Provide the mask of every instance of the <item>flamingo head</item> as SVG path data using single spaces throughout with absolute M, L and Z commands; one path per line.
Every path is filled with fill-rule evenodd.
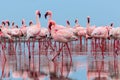
M 110 26 L 113 27 L 114 25 L 114 23 L 111 23 Z
M 9 27 L 10 23 L 7 19 L 6 22 L 8 25 Z
M 115 32 L 116 34 L 116 30 L 117 29 L 113 28 L 109 31 L 109 36 L 110 38 L 114 37 Z
M 29 26 L 31 26 L 33 24 L 32 20 L 29 22 Z
M 55 26 L 55 21 L 52 20 L 50 21 L 48 27 L 50 31 L 52 27 Z
M 36 10 L 36 14 L 39 15 L 39 19 L 41 16 L 41 14 L 39 10 Z
M 18 28 L 18 25 L 14 26 L 17 28 Z
M 78 19 L 75 19 L 75 23 L 79 22 L 78 21 Z
M 87 16 L 87 23 L 90 23 L 90 16 Z
M 66 21 L 69 26 L 70 24 L 70 22 L 68 20 Z
M 12 26 L 14 26 L 14 22 L 12 22 Z
M 22 19 L 22 25 L 25 24 L 25 21 L 26 20 Z
M 48 10 L 45 14 L 45 19 L 46 19 L 48 15 L 52 15 L 52 11 Z
M 2 20 L 2 25 L 6 26 L 5 25 L 5 22 L 3 21 Z

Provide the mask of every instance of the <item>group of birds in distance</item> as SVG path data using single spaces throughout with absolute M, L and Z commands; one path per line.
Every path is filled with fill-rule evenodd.
M 8 20 L 4 21 L 3 20 L 0 26 L 0 37 L 3 38 L 7 38 L 11 40 L 14 38 L 12 37 L 19 37 L 17 38 L 24 37 L 25 37 L 26 40 L 29 40 L 31 38 L 37 38 L 35 37 L 42 39 L 40 38 L 52 37 L 50 38 L 54 40 L 54 41 L 61 42 L 65 42 L 63 43 L 76 40 L 80 39 L 78 38 L 81 37 L 85 37 L 86 39 L 91 38 L 98 38 L 111 39 L 109 38 L 119 39 L 120 37 L 120 28 L 118 27 L 113 27 L 113 23 L 109 24 L 111 25 L 103 26 L 98 26 L 98 27 L 94 25 L 95 26 L 91 26 L 90 23 L 90 19 L 89 15 L 87 18 L 87 22 L 86 27 L 82 27 L 79 23 L 77 18 L 75 21 L 75 26 L 71 27 L 70 23 L 67 19 L 66 24 L 66 26 L 61 25 L 57 24 L 55 20 L 52 19 L 52 11 L 48 10 L 45 14 L 46 15 L 44 15 L 47 20 L 48 17 L 47 27 L 42 27 L 40 21 L 41 14 L 39 10 L 36 10 L 35 14 L 36 20 L 36 24 L 32 24 L 34 23 L 31 21 L 29 22 L 29 26 L 26 26 L 24 18 L 22 21 L 22 25 L 23 26 L 19 27 L 12 22 L 11 28 L 10 26 L 10 22 Z

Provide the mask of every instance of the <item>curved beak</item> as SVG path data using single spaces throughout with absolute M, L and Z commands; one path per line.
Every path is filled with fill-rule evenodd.
M 45 15 L 44 14 L 45 18 L 46 19 L 47 19 L 48 13 L 47 11 Z
M 38 16 L 39 14 L 39 18 L 41 18 L 41 13 L 39 11 Z
M 51 31 L 51 26 L 54 25 L 50 22 L 48 26 L 48 27 Z
M 38 15 L 40 19 L 41 15 L 40 11 L 37 11 L 37 15 Z
M 70 25 L 70 23 L 67 19 L 67 24 Z
M 14 22 L 12 22 L 12 26 L 14 26 Z
M 31 21 L 29 22 L 29 26 L 34 23 Z
M 110 26 L 113 27 L 113 23 L 111 23 Z
M 88 15 L 87 19 L 87 23 L 90 23 L 90 17 Z
M 8 24 L 9 27 L 10 23 L 9 21 L 8 21 L 5 22 Z
M 77 19 L 76 18 L 75 23 L 77 23 Z
M 2 24 L 5 25 L 5 22 L 3 20 Z

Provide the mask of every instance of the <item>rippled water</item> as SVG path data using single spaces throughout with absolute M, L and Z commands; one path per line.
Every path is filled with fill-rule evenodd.
M 112 55 L 108 55 L 112 52 L 104 52 L 104 58 L 102 58 L 102 51 L 101 53 L 98 49 L 96 52 L 91 53 L 90 43 L 88 43 L 88 51 L 86 51 L 86 49 L 82 47 L 82 49 L 79 48 L 76 42 L 70 43 L 69 46 L 72 53 L 72 62 L 69 56 L 69 52 L 67 49 L 67 47 L 64 47 L 60 54 L 56 58 L 53 62 L 52 59 L 55 53 L 59 50 L 58 46 L 62 46 L 57 43 L 56 42 L 57 48 L 54 47 L 56 50 L 53 51 L 51 48 L 47 48 L 45 43 L 41 42 L 42 43 L 34 42 L 36 43 L 31 42 L 28 46 L 26 43 L 22 42 L 21 43 L 17 42 L 18 43 L 6 43 L 6 45 L 3 44 L 5 43 L 1 43 L 0 49 L 1 47 L 0 56 L 0 78 L 3 80 L 118 80 L 120 79 L 119 68 L 120 70 L 119 59 L 120 57 L 118 56 Z M 6 60 L 5 62 L 5 58 L 6 56 Z

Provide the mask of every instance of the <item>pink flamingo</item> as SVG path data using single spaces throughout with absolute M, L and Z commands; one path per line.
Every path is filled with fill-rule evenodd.
M 105 39 L 109 37 L 109 34 L 108 34 L 111 28 L 112 27 L 106 26 L 103 26 L 95 28 L 91 34 L 92 37 L 101 38 L 105 38 Z
M 87 20 L 87 25 L 86 29 L 88 37 L 91 37 L 91 34 L 96 27 L 97 26 L 90 26 L 90 17 L 88 15 Z
M 26 20 L 22 19 L 22 25 L 20 29 L 21 33 L 22 31 L 22 36 L 24 36 L 24 38 L 27 34 L 27 27 L 25 23 L 25 21 Z
M 114 39 L 114 48 L 113 48 L 116 54 L 118 55 L 118 50 L 120 50 L 119 45 L 120 34 L 120 30 L 119 32 L 120 28 L 118 27 L 114 28 L 112 28 L 109 33 L 109 37 L 113 39 Z M 111 44 L 112 44 L 112 43 L 111 42 Z
M 27 40 L 31 37 L 36 37 L 38 34 L 39 36 L 39 34 L 41 30 L 40 26 L 41 28 L 41 25 L 39 19 L 39 17 L 41 17 L 40 11 L 38 10 L 36 10 L 36 24 L 28 27 L 27 30 L 27 37 L 26 35 Z
M 12 27 L 10 28 L 15 28 L 15 25 L 14 24 L 16 23 L 12 22 Z
M 9 29 L 10 31 L 10 35 L 13 37 L 19 37 L 20 39 L 20 36 L 22 33 L 18 27 L 19 26 L 15 25 L 14 28 Z M 13 26 L 13 25 L 12 24 L 12 26 Z
M 111 28 L 112 30 L 112 27 L 110 26 L 101 26 L 96 28 L 95 28 L 91 34 L 91 37 L 98 38 L 102 39 L 100 47 L 101 47 L 102 51 L 103 58 L 104 56 L 103 51 L 104 53 L 104 47 L 107 46 L 103 44 L 106 44 L 105 38 L 106 39 L 110 38 L 109 37 L 109 32 Z M 100 42 L 99 41 L 99 43 L 100 43 Z M 96 44 L 95 43 L 95 45 L 96 45 Z
M 12 39 L 10 35 L 9 36 L 9 31 L 5 26 L 5 22 L 3 20 L 1 30 L 2 34 L 3 32 L 3 37 L 8 37 L 6 38 Z
M 65 45 L 62 45 L 61 49 L 60 49 L 59 49 L 58 53 L 56 53 L 52 60 L 54 61 L 54 60 L 57 56 L 58 54 L 59 56 L 60 52 L 62 50 L 63 46 L 65 46 L 66 45 L 68 49 L 70 55 L 71 61 L 72 59 L 71 55 L 67 42 L 68 42 L 79 39 L 74 35 L 74 33 L 69 30 L 65 29 L 58 29 L 54 28 L 59 26 L 54 22 L 56 21 L 51 20 L 49 26 L 50 31 L 51 29 L 51 36 L 53 37 L 54 41 L 65 43 Z
M 10 24 L 9 20 L 6 20 L 5 24 L 6 22 L 6 28 L 8 29 L 10 25 Z
M 61 28 L 60 26 L 61 29 L 65 29 L 65 28 L 70 30 L 71 31 L 75 34 L 76 34 L 77 37 L 77 32 L 75 28 L 72 28 L 70 25 L 70 23 L 67 19 L 66 23 L 66 27 Z M 58 26 L 58 28 L 59 28 L 59 27 Z
M 86 29 L 84 27 L 80 26 L 79 21 L 78 23 L 78 18 L 77 20 L 76 18 L 75 23 L 74 29 L 76 30 L 78 37 L 80 37 L 80 52 L 82 49 L 82 37 L 86 37 L 87 33 L 86 35 Z
M 32 26 L 33 25 L 33 21 L 31 20 L 30 19 L 29 26 Z
M 48 24 L 49 26 L 51 19 L 52 21 L 52 11 L 48 10 L 45 15 L 45 17 L 46 19 L 48 15 L 49 16 L 48 20 Z M 58 29 L 62 28 L 60 29 L 66 28 L 64 26 L 60 25 L 55 27 L 57 28 L 55 29 L 59 28 Z M 50 33 L 49 27 L 48 30 Z
M 67 19 L 66 24 L 67 29 L 68 28 L 71 28 L 70 23 Z
M 78 23 L 78 19 L 76 19 L 75 22 L 75 26 L 74 27 L 77 32 L 78 37 L 79 36 L 83 36 L 86 37 L 86 29 L 84 27 L 80 26 L 79 21 Z

